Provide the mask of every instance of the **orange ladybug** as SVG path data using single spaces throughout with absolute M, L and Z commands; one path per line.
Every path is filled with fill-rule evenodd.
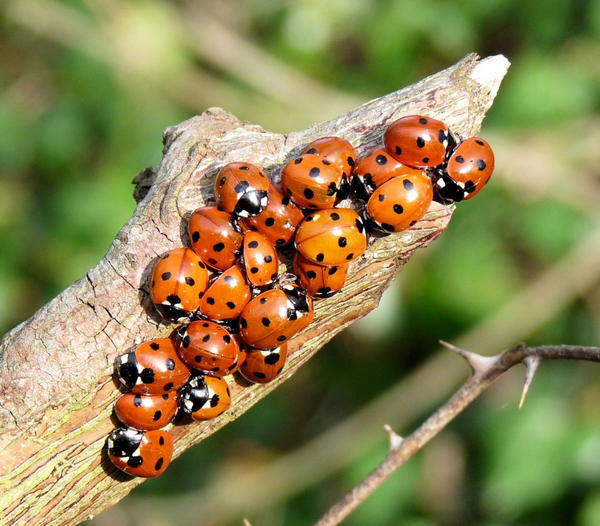
M 377 227 L 384 232 L 398 232 L 408 228 L 416 223 L 427 211 L 433 199 L 433 192 L 431 180 L 425 174 L 413 174 L 394 178 L 388 181 L 375 190 L 367 204 L 367 214 Z
M 202 298 L 199 309 L 200 313 L 206 318 L 220 322 L 223 321 L 236 319 L 251 298 L 251 293 L 250 288 L 243 273 L 238 265 L 234 265 L 216 278 L 208 288 Z
M 155 264 L 152 275 L 150 289 L 151 299 L 162 316 L 170 320 L 176 320 L 184 318 L 197 309 L 201 298 L 208 285 L 209 275 L 206 266 L 193 250 L 186 248 L 179 248 L 170 251 L 159 259 Z
M 355 210 L 346 208 L 336 208 L 317 211 L 306 217 L 299 226 L 296 234 L 295 243 L 297 250 L 307 259 L 315 263 L 327 266 L 334 266 L 347 263 L 356 259 L 366 250 L 367 242 L 363 221 Z
M 236 218 L 246 218 L 260 214 L 267 204 L 269 185 L 269 180 L 261 168 L 250 163 L 233 162 L 228 164 L 221 169 L 215 181 L 215 199 L 219 208 L 230 213 Z
M 163 430 L 142 431 L 128 427 L 114 429 L 108 437 L 107 442 L 108 457 L 117 468 L 131 475 L 140 477 L 149 478 L 158 476 L 165 470 L 171 461 L 173 450 L 173 440 L 170 434 Z
M 279 347 L 274 349 L 251 349 L 247 351 L 246 359 L 241 363 L 240 372 L 247 380 L 257 383 L 267 383 L 271 381 L 280 374 L 285 364 L 287 357 L 287 344 L 284 344 Z
M 305 288 L 310 296 L 318 298 L 324 298 L 329 297 L 342 289 L 346 280 L 349 264 L 342 264 L 335 266 L 326 267 L 312 262 L 303 257 L 300 253 L 296 253 L 294 259 L 294 272 L 298 278 L 300 285 Z
M 246 272 L 246 276 L 250 284 L 256 287 L 260 287 L 271 284 L 276 280 L 278 275 L 279 261 L 276 250 L 266 237 L 258 232 L 249 231 L 244 235 L 243 248 L 243 259 Z
M 449 141 L 449 134 L 448 127 L 442 122 L 433 118 L 420 115 L 410 115 L 402 118 L 394 122 L 386 131 L 384 137 L 385 148 L 397 161 L 414 168 L 424 168 L 437 166 L 444 161 Z
M 180 342 L 179 353 L 183 361 L 191 368 L 201 370 L 216 376 L 223 376 L 230 373 L 237 367 L 239 358 L 239 346 L 232 334 L 223 327 L 213 321 L 194 321 L 180 329 Z
M 193 419 L 199 421 L 207 420 L 217 417 L 229 408 L 231 403 L 231 397 L 229 388 L 227 383 L 223 378 L 206 375 L 200 375 L 192 378 L 182 389 L 180 393 L 180 405 L 183 412 L 190 414 Z
M 197 209 L 191 214 L 188 225 L 189 238 L 194 252 L 208 265 L 219 270 L 225 270 L 231 267 L 236 261 L 241 249 L 243 234 L 236 229 L 231 214 L 223 211 L 214 206 L 205 206 Z
M 174 417 L 178 408 L 177 393 L 174 389 L 166 393 L 159 395 L 145 395 L 134 393 L 127 393 L 121 396 L 115 404 L 115 413 L 120 422 L 130 427 L 141 430 L 154 430 L 164 428 Z

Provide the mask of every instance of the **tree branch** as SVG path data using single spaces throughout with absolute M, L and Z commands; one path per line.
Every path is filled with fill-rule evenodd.
M 482 356 L 441 341 L 445 346 L 456 352 L 466 360 L 473 370 L 472 376 L 455 394 L 408 437 L 401 439 L 386 425 L 386 429 L 390 435 L 390 450 L 379 466 L 375 469 L 337 503 L 317 522 L 315 526 L 329 526 L 338 524 L 346 517 L 383 483 L 390 475 L 400 467 L 443 429 L 467 407 L 502 374 L 517 364 L 523 363 L 528 368 L 523 392 L 526 393 L 540 362 L 554 360 L 578 360 L 600 362 L 600 347 L 589 347 L 562 345 L 554 346 L 527 347 L 523 344 L 494 356 Z
M 361 155 L 379 144 L 385 125 L 404 114 L 423 113 L 443 120 L 460 135 L 476 135 L 509 64 L 502 56 L 479 60 L 473 54 L 452 67 L 403 90 L 369 102 L 343 116 L 285 136 L 269 133 L 255 125 L 245 124 L 221 109 L 211 109 L 164 132 L 164 157 L 158 169 L 145 170 L 137 179 L 138 207 L 97 266 L 0 341 L 0 485 L 0 517 L 10 524 L 58 524 L 79 522 L 114 504 L 142 481 L 118 474 L 103 455 L 106 434 L 113 428 L 112 406 L 119 393 L 111 377 L 114 357 L 130 348 L 134 341 L 167 335 L 173 327 L 161 324 L 148 299 L 147 277 L 156 256 L 185 243 L 185 224 L 190 211 L 212 200 L 212 181 L 220 165 L 240 159 L 262 165 L 276 181 L 280 167 L 310 141 L 322 136 L 339 135 L 351 140 Z M 433 204 L 425 218 L 407 232 L 375 240 L 362 258 L 352 265 L 348 285 L 334 298 L 317 302 L 315 322 L 290 342 L 288 366 L 276 381 L 267 385 L 250 385 L 237 377 L 232 384 L 233 403 L 231 410 L 212 422 L 174 427 L 175 456 L 239 416 L 286 379 L 336 333 L 377 306 L 379 298 L 415 250 L 427 245 L 445 229 L 454 209 Z

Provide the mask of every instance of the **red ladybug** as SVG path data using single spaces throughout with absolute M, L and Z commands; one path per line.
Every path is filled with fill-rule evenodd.
M 397 232 L 407 229 L 421 219 L 430 206 L 433 197 L 432 182 L 426 175 L 420 173 L 411 175 L 402 176 L 391 179 L 376 189 L 367 203 L 367 214 L 379 229 L 385 232 Z
M 229 408 L 231 403 L 231 397 L 229 388 L 227 382 L 222 378 L 206 375 L 194 376 L 181 390 L 180 395 L 180 405 L 183 412 L 190 414 L 193 419 L 199 421 L 207 420 L 217 417 Z
M 316 264 L 303 257 L 300 253 L 296 253 L 294 259 L 294 272 L 298 278 L 300 285 L 305 288 L 310 296 L 320 298 L 326 298 L 341 290 L 345 282 L 348 270 L 349 264 L 343 264 L 328 267 Z
M 124 387 L 135 393 L 156 395 L 165 393 L 179 388 L 189 379 L 191 372 L 178 356 L 174 342 L 167 338 L 149 340 L 139 344 L 131 351 L 117 357 L 115 361 L 115 371 L 120 382 Z
M 347 263 L 359 257 L 366 250 L 367 242 L 363 221 L 355 210 L 346 208 L 337 208 L 335 209 L 319 210 L 308 216 L 304 220 L 299 226 L 296 235 L 295 244 L 298 251 L 307 259 L 315 263 L 327 266 L 334 266 Z
M 353 193 L 357 199 L 366 202 L 375 189 L 390 179 L 402 175 L 422 173 L 420 169 L 412 168 L 403 164 L 395 159 L 383 149 L 375 149 L 371 154 L 358 160 L 351 181 L 351 186 Z
M 276 280 L 278 273 L 279 261 L 276 250 L 266 237 L 258 232 L 249 231 L 244 235 L 243 248 L 243 257 L 247 278 L 250 284 L 256 287 L 260 287 L 271 284 Z
M 154 430 L 163 428 L 172 420 L 176 413 L 178 406 L 176 390 L 172 390 L 167 393 L 159 395 L 145 395 L 134 393 L 127 393 L 121 396 L 115 404 L 115 413 L 120 422 L 128 426 L 141 430 Z
M 418 115 L 410 115 L 402 118 L 394 122 L 385 132 L 384 141 L 386 149 L 396 160 L 410 167 L 419 168 L 433 167 L 442 163 L 445 159 L 449 134 L 447 126 L 441 121 L 429 117 Z
M 348 196 L 349 190 L 348 186 L 351 173 L 356 161 L 356 154 L 354 148 L 347 140 L 337 137 L 324 137 L 311 142 L 302 153 L 305 154 L 316 154 L 324 157 L 338 166 L 343 173 L 343 177 L 340 190 L 338 188 L 337 201 L 344 199 Z
M 298 206 L 313 209 L 321 209 L 330 208 L 335 205 L 338 192 L 342 183 L 343 173 L 337 164 L 319 155 L 309 154 L 304 154 L 289 162 L 284 168 L 281 174 L 281 183 L 284 190 Z
M 275 349 L 251 349 L 247 352 L 246 359 L 241 363 L 240 372 L 247 380 L 257 383 L 267 383 L 271 381 L 280 374 L 285 364 L 287 357 L 287 343 Z
M 285 246 L 291 242 L 295 233 L 297 227 L 304 217 L 301 210 L 292 202 L 289 196 L 285 196 L 275 187 L 271 186 L 269 192 L 267 206 L 259 215 L 242 220 L 242 225 L 249 230 L 254 230 L 261 233 L 274 245 L 278 247 Z
M 207 318 L 212 320 L 219 321 L 232 320 L 237 318 L 245 306 L 251 298 L 251 291 L 246 279 L 239 266 L 234 265 L 216 278 L 208 288 L 203 296 L 199 309 L 200 313 Z
M 213 205 L 196 209 L 190 217 L 188 226 L 189 236 L 193 250 L 208 265 L 219 270 L 225 270 L 235 263 L 240 252 L 243 235 L 234 226 L 231 214 L 220 210 Z
M 223 167 L 217 176 L 215 182 L 215 197 L 218 207 L 230 213 L 236 218 L 245 218 L 260 214 L 267 204 L 269 185 L 269 180 L 264 172 L 258 167 L 250 163 L 233 162 Z
M 470 199 L 482 190 L 489 180 L 494 170 L 495 160 L 493 151 L 486 141 L 478 137 L 472 137 L 459 144 L 452 154 L 448 161 L 445 172 L 442 170 L 440 175 L 435 179 L 435 187 L 436 197 L 443 202 L 461 201 Z
M 272 349 L 281 345 L 310 323 L 314 314 L 312 300 L 302 288 L 289 284 L 279 288 L 269 290 L 255 297 L 247 304 L 240 317 L 240 336 L 248 346 L 263 349 Z
M 155 265 L 152 273 L 150 290 L 151 298 L 157 309 L 165 319 L 176 320 L 181 319 L 197 309 L 201 298 L 208 285 L 209 275 L 206 266 L 198 256 L 189 248 L 179 248 L 170 251 L 159 259 Z
M 223 376 L 230 373 L 237 367 L 239 358 L 239 346 L 232 334 L 223 327 L 212 321 L 194 321 L 180 330 L 181 343 L 179 349 L 179 353 L 182 359 L 189 367 L 207 372 L 215 376 Z
M 173 451 L 173 440 L 170 434 L 163 430 L 141 431 L 128 427 L 114 429 L 108 437 L 107 442 L 108 457 L 117 468 L 131 475 L 140 477 L 149 478 L 158 476 L 166 469 L 171 460 Z

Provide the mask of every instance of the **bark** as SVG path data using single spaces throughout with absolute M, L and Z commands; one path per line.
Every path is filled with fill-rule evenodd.
M 186 219 L 196 207 L 212 203 L 212 184 L 219 167 L 228 162 L 243 160 L 262 165 L 276 181 L 281 167 L 309 142 L 321 136 L 336 135 L 350 140 L 360 156 L 379 144 L 386 125 L 403 115 L 420 113 L 444 120 L 458 135 L 476 135 L 509 64 L 501 55 L 480 60 L 472 54 L 455 65 L 412 86 L 367 103 L 341 117 L 289 135 L 272 134 L 255 125 L 244 123 L 217 107 L 164 131 L 164 157 L 159 167 L 145 170 L 135 178 L 138 206 L 98 265 L 1 340 L 0 350 L 0 523 L 35 525 L 78 523 L 113 505 L 142 481 L 117 472 L 105 456 L 105 438 L 115 424 L 111 406 L 120 394 L 112 377 L 113 359 L 130 348 L 135 341 L 165 336 L 174 328 L 160 320 L 149 301 L 147 277 L 158 255 L 185 244 Z M 288 366 L 277 380 L 267 385 L 250 385 L 239 377 L 232 378 L 233 407 L 221 417 L 206 423 L 172 427 L 176 456 L 236 418 L 289 377 L 336 333 L 377 306 L 381 295 L 417 248 L 425 247 L 445 230 L 454 208 L 433 204 L 425 218 L 406 232 L 373 240 L 364 256 L 352 264 L 349 281 L 343 291 L 332 298 L 316 302 L 315 322 L 290 342 Z

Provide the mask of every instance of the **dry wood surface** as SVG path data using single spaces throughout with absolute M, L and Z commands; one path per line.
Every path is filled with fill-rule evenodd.
M 97 266 L 0 340 L 0 524 L 21 525 L 76 524 L 113 505 L 144 480 L 127 477 L 112 467 L 105 454 L 105 437 L 116 425 L 111 406 L 120 394 L 112 377 L 114 357 L 128 350 L 137 341 L 168 335 L 174 327 L 161 321 L 149 302 L 147 277 L 158 255 L 185 244 L 186 219 L 193 209 L 212 202 L 212 184 L 219 168 L 230 161 L 248 161 L 263 166 L 275 182 L 283 165 L 313 139 L 334 134 L 349 139 L 361 156 L 380 143 L 384 128 L 400 116 L 419 113 L 443 120 L 460 136 L 476 135 L 509 64 L 502 55 L 481 60 L 472 54 L 455 65 L 406 88 L 367 103 L 338 118 L 286 135 L 270 133 L 257 126 L 243 122 L 217 107 L 164 131 L 164 156 L 160 166 L 144 170 L 135 178 L 138 206 Z M 316 302 L 315 322 L 289 342 L 290 357 L 282 375 L 269 385 L 251 385 L 239 377 L 231 378 L 233 399 L 231 410 L 213 421 L 172 427 L 176 456 L 236 418 L 288 378 L 336 333 L 377 306 L 382 294 L 416 249 L 425 247 L 446 229 L 454 208 L 434 203 L 423 220 L 405 232 L 372 240 L 365 254 L 351 265 L 348 284 L 335 297 Z

